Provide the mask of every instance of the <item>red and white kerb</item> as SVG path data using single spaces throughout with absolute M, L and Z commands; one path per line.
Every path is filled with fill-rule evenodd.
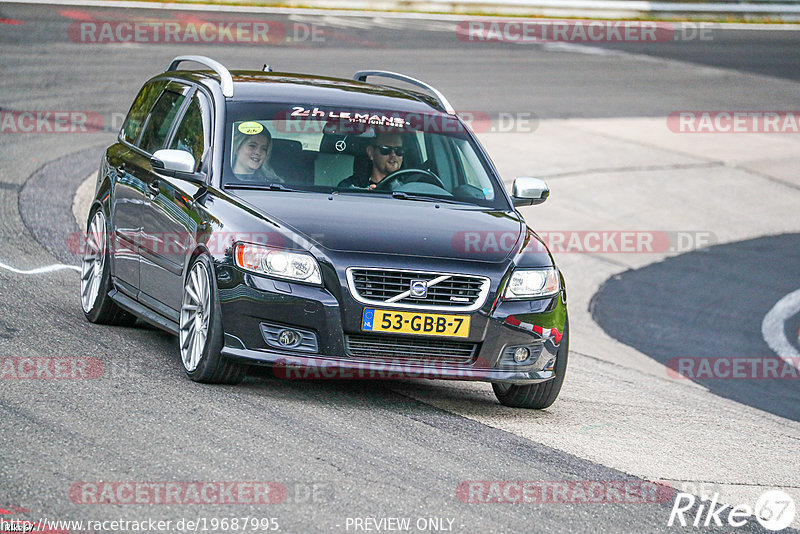
M 553 338 L 556 344 L 560 343 L 563 336 L 557 328 L 548 329 L 529 323 L 523 322 L 513 316 L 506 317 L 505 322 L 513 326 L 525 329 L 540 335 L 543 338 Z

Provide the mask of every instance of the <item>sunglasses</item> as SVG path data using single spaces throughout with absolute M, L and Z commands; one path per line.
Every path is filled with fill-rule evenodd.
M 392 151 L 396 156 L 403 157 L 405 152 L 405 148 L 401 146 L 380 145 L 376 147 L 381 155 L 389 155 Z

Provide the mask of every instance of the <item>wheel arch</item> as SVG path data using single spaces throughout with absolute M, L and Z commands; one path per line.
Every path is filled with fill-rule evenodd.
M 215 260 L 213 256 L 205 245 L 201 243 L 197 243 L 188 258 L 183 270 L 183 281 L 185 282 L 191 267 L 199 256 L 204 254 L 209 257 L 212 268 L 212 275 L 215 275 Z

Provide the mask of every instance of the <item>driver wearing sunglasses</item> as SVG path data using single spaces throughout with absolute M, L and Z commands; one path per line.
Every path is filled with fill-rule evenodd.
M 338 187 L 357 187 L 374 189 L 385 177 L 401 169 L 405 152 L 403 145 L 403 137 L 398 133 L 382 132 L 377 134 L 373 142 L 366 147 L 366 153 L 372 164 L 372 172 L 366 179 L 352 176 L 342 181 Z

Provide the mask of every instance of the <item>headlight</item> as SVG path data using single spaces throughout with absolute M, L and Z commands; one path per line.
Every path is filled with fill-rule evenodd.
M 504 292 L 504 298 L 509 299 L 516 299 L 549 296 L 558 293 L 560 284 L 557 272 L 555 268 L 545 268 L 547 269 L 523 270 L 515 270 Z
M 309 253 L 290 251 L 248 243 L 236 243 L 234 257 L 237 266 L 245 270 L 268 276 L 314 284 L 322 284 L 320 271 L 317 261 Z

